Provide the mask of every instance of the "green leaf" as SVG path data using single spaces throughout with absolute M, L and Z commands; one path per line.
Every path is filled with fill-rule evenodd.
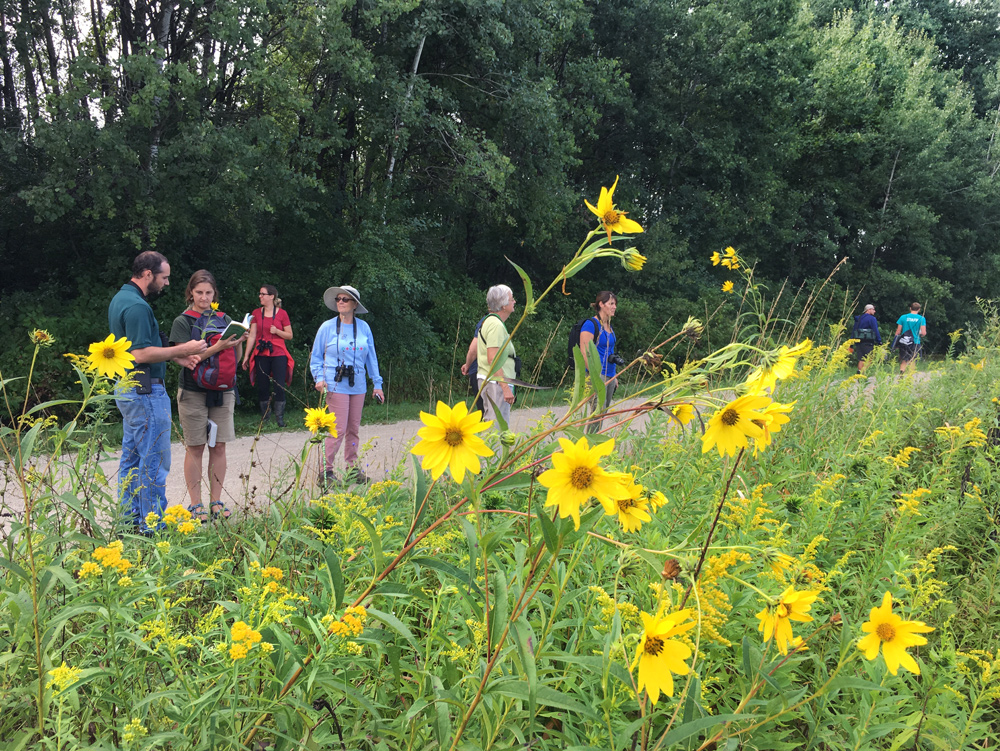
M 380 538 L 374 527 L 369 520 L 358 512 L 353 512 L 355 517 L 359 520 L 367 532 L 372 544 L 374 564 L 374 575 L 377 576 L 384 568 L 384 561 Z
M 368 608 L 366 612 L 371 617 L 381 622 L 406 640 L 415 653 L 419 653 L 419 649 L 416 639 L 408 627 L 393 614 L 385 612 L 372 608 Z
M 492 607 L 489 618 L 489 623 L 491 642 L 495 649 L 509 618 L 509 606 L 507 580 L 502 567 L 495 567 L 493 575 L 494 587 L 493 595 L 491 602 Z
M 338 611 L 343 600 L 345 588 L 339 557 L 335 551 L 331 548 L 324 549 L 324 557 L 327 565 L 326 570 L 326 578 L 324 582 L 329 592 L 333 597 L 333 610 Z
M 465 587 L 466 590 L 470 590 L 480 597 L 480 589 L 476 583 L 469 577 L 467 573 L 459 569 L 451 563 L 436 558 L 420 556 L 411 559 L 411 563 L 434 569 L 454 578 L 461 582 Z
M 512 624 L 515 644 L 522 671 L 528 690 L 528 715 L 529 721 L 528 736 L 533 737 L 537 698 L 537 673 L 536 658 L 534 653 L 535 637 L 532 629 L 526 617 L 522 615 L 520 619 Z
M 535 307 L 532 284 L 528 275 L 522 268 L 508 258 L 508 262 L 515 268 L 522 280 L 524 286 L 526 298 L 524 308 L 526 314 L 530 315 L 535 312 Z
M 23 435 L 20 446 L 20 451 L 15 458 L 15 467 L 20 472 L 32 456 L 34 445 L 37 439 L 39 433 L 43 425 L 43 421 L 38 421 Z
M 569 695 L 547 686 L 540 686 L 537 690 L 537 704 L 568 711 L 584 719 L 596 722 L 601 721 L 594 709 Z M 507 681 L 491 686 L 491 692 L 518 699 L 523 699 L 529 695 L 530 688 L 525 681 Z
M 561 545 L 556 527 L 552 520 L 548 517 L 544 509 L 539 501 L 537 514 L 536 515 L 539 520 L 545 545 L 553 555 L 557 554 Z
M 582 401 L 586 376 L 586 368 L 582 353 L 579 347 L 573 347 L 574 369 L 574 380 L 573 393 L 571 405 L 574 406 L 579 405 Z
M 751 714 L 724 714 L 720 715 L 699 718 L 683 724 L 673 729 L 664 736 L 660 745 L 664 748 L 670 748 L 678 743 L 711 728 L 721 724 L 751 718 Z
M 434 709 L 434 731 L 439 747 L 446 748 L 451 736 L 451 726 L 448 701 L 444 697 L 445 691 L 441 678 L 431 673 L 430 677 L 435 696 Z
M 415 455 L 410 455 L 414 466 L 414 480 L 413 497 L 412 501 L 413 505 L 413 529 L 419 532 L 421 521 L 429 503 L 424 502 L 427 497 L 428 489 L 426 472 L 421 468 L 420 459 Z M 403 545 L 407 544 L 411 541 L 407 539 Z
M 590 369 L 589 376 L 593 392 L 597 398 L 595 413 L 603 413 L 605 408 L 606 394 L 606 387 L 601 374 L 601 360 L 595 344 L 592 339 L 587 346 L 587 362 L 593 365 Z

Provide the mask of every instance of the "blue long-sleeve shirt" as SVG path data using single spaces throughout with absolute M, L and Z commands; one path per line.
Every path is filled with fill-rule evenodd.
M 854 328 L 852 334 L 852 338 L 858 338 L 858 332 L 862 329 L 873 329 L 875 336 L 875 342 L 881 346 L 882 342 L 877 321 L 875 317 L 868 313 L 864 313 L 856 318 Z
M 372 331 L 366 322 L 356 317 L 353 324 L 341 324 L 339 334 L 337 330 L 338 316 L 323 323 L 318 330 L 311 352 L 310 369 L 315 382 L 326 381 L 328 392 L 342 394 L 364 394 L 367 390 L 366 378 L 371 377 L 374 389 L 382 389 L 383 381 L 379 369 Z M 335 380 L 338 365 L 354 366 L 354 387 L 350 386 L 346 375 L 339 382 Z

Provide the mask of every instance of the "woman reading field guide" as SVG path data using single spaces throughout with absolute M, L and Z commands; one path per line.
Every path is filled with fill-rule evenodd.
M 209 448 L 208 468 L 210 492 L 209 510 L 212 516 L 227 518 L 231 514 L 221 499 L 227 466 L 226 443 L 235 440 L 234 411 L 236 399 L 235 386 L 236 364 L 240 356 L 241 337 L 220 338 L 232 319 L 212 306 L 218 300 L 218 290 L 214 276 L 206 270 L 198 270 L 191 277 L 186 289 L 187 309 L 175 319 L 169 337 L 171 345 L 177 345 L 196 339 L 204 339 L 209 346 L 200 356 L 201 362 L 192 369 L 182 369 L 177 397 L 178 413 L 185 445 L 184 472 L 192 515 L 203 520 L 209 517 L 203 506 L 201 485 L 203 457 L 206 444 Z
M 348 469 L 344 479 L 366 484 L 368 479 L 362 470 L 356 466 L 359 441 L 359 430 L 365 398 L 367 378 L 371 377 L 373 384 L 373 397 L 381 403 L 384 397 L 372 331 L 368 324 L 356 316 L 369 312 L 361 303 L 359 291 L 350 285 L 328 288 L 324 295 L 324 303 L 338 315 L 323 323 L 318 330 L 312 349 L 310 364 L 316 390 L 324 393 L 327 406 L 336 418 L 336 435 L 326 438 L 326 465 L 320 479 L 322 484 L 332 482 L 335 478 L 332 466 L 340 445 L 344 442 L 344 459 Z

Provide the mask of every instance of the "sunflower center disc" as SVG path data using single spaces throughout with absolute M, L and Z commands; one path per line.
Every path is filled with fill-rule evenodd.
M 720 419 L 723 424 L 730 427 L 735 425 L 739 422 L 740 416 L 738 411 L 732 408 L 730 408 L 725 410 Z
M 462 432 L 457 430 L 451 430 L 446 433 L 445 438 L 446 443 L 454 447 L 462 444 L 463 440 Z
M 636 504 L 632 498 L 626 498 L 617 500 L 617 505 L 622 512 L 626 512 L 630 509 L 635 507 Z
M 647 637 L 644 648 L 644 652 L 648 655 L 655 657 L 659 655 L 663 651 L 664 643 L 663 639 L 656 637 Z
M 891 642 L 895 637 L 896 633 L 894 628 L 891 624 L 883 622 L 876 627 L 876 633 L 881 640 L 885 642 Z
M 112 348 L 107 348 L 103 350 L 103 356 L 105 359 L 114 360 L 117 354 L 116 350 Z
M 617 224 L 621 215 L 619 212 L 611 210 L 605 213 L 602 222 L 607 225 L 613 225 Z
M 580 490 L 584 490 L 589 488 L 592 482 L 594 474 L 591 468 L 582 466 L 575 468 L 572 472 L 570 479 L 571 484 L 576 488 Z

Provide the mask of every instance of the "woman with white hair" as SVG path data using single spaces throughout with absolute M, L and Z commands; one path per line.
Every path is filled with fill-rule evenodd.
M 507 285 L 495 285 L 488 290 L 486 297 L 489 314 L 480 327 L 477 339 L 477 358 L 478 378 L 485 408 L 484 420 L 495 420 L 498 414 L 505 422 L 509 422 L 510 410 L 514 400 L 513 386 L 507 381 L 516 377 L 516 362 L 513 342 L 507 342 L 509 337 L 505 322 L 512 313 L 516 302 L 512 291 Z M 499 364 L 493 373 L 487 377 L 499 357 Z

